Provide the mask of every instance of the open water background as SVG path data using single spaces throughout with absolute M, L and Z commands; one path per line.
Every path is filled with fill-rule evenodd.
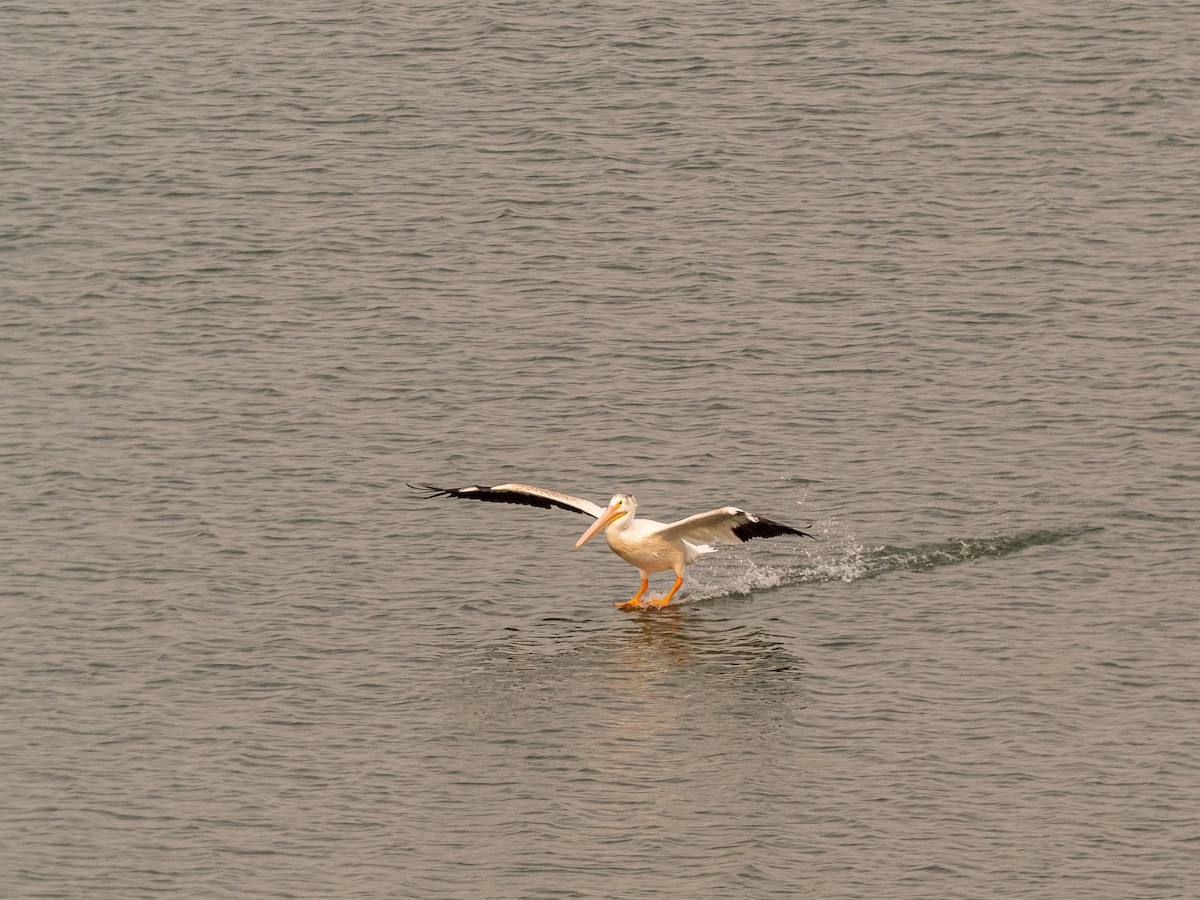
M 655 3 L 97 2 L 0 4 L 0 638 L 0 895 L 7 897 L 1194 897 L 1200 894 L 1200 487 L 1197 480 L 1200 312 L 1200 10 L 1195 3 L 743 2 Z M 696 566 L 683 604 L 656 615 L 615 611 L 638 577 L 599 543 L 571 552 L 587 520 L 562 512 L 420 499 L 403 482 L 455 485 L 523 480 L 605 501 L 616 489 L 636 492 L 646 515 L 667 520 L 728 502 L 817 532 L 819 541 L 754 542 Z

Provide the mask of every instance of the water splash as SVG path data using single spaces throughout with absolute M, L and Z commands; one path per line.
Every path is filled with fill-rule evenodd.
M 953 539 L 941 542 L 927 542 L 908 547 L 897 545 L 866 546 L 852 539 L 838 545 L 806 550 L 807 557 L 803 562 L 778 565 L 759 563 L 751 559 L 728 560 L 697 575 L 687 598 L 694 601 L 738 594 L 795 584 L 838 582 L 848 583 L 901 571 L 921 571 L 978 560 L 1003 557 L 1034 546 L 1060 543 L 1102 529 L 1096 525 L 1054 530 L 1035 529 L 983 538 Z

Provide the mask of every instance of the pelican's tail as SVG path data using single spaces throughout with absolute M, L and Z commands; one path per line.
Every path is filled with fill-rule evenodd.
M 684 540 L 683 543 L 685 550 L 685 563 L 690 564 L 704 555 L 711 553 L 717 552 L 717 548 L 710 545 Z

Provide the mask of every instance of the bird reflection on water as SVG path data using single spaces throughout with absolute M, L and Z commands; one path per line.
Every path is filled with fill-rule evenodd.
M 803 688 L 803 662 L 761 627 L 715 615 L 713 609 L 684 605 L 640 612 L 624 620 L 622 630 L 575 625 L 564 635 L 564 623 L 556 621 L 555 636 L 541 632 L 532 646 L 527 642 L 489 649 L 456 702 L 469 704 L 474 715 L 502 731 L 513 728 L 527 734 L 533 729 L 592 729 L 607 722 L 615 739 L 636 738 L 699 729 L 751 736 L 791 720 L 806 704 Z M 556 648 L 547 652 L 547 639 Z
M 719 617 L 683 606 L 643 612 L 632 619 L 622 659 L 634 657 L 644 666 L 652 666 L 665 675 L 674 671 L 686 677 L 741 679 L 752 685 L 767 677 L 775 687 L 796 682 L 800 675 L 801 661 L 761 627 Z

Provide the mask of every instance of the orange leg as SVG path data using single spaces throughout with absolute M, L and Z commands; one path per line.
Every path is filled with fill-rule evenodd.
M 627 609 L 636 608 L 640 607 L 640 599 L 646 591 L 648 587 L 648 578 L 643 577 L 640 588 L 636 594 L 628 601 L 614 603 L 618 608 Z
M 664 607 L 670 602 L 683 583 L 683 576 L 677 575 L 676 581 L 668 594 L 663 598 L 656 600 L 649 601 L 648 605 L 654 607 Z

